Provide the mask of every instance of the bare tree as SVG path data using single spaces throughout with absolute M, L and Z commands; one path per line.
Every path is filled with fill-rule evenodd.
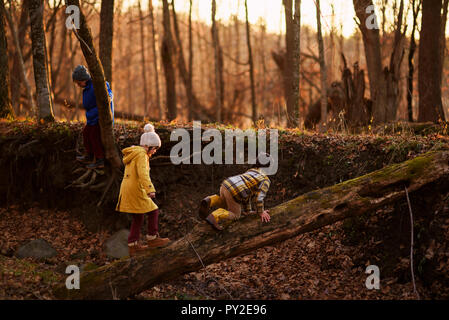
M 193 66 L 194 60 L 193 42 L 192 27 L 192 14 L 193 0 L 189 0 L 189 8 L 188 25 L 189 53 L 189 69 L 188 86 L 191 90 L 193 93 L 193 72 L 194 64 Z M 189 121 L 193 120 L 193 116 L 192 107 L 189 108 L 189 113 L 188 117 Z
M 7 10 L 5 13 L 11 32 L 12 38 L 15 48 L 15 53 L 11 73 L 11 96 L 12 104 L 17 114 L 19 113 L 21 104 L 20 100 L 22 83 L 24 85 L 28 99 L 28 107 L 31 109 L 32 113 L 35 112 L 35 106 L 30 87 L 25 86 L 29 84 L 28 80 L 23 78 L 22 66 L 24 68 L 23 49 L 29 21 L 28 12 L 26 8 L 28 0 L 24 0 L 22 3 L 17 28 L 15 23 L 11 24 L 9 20 L 13 21 L 14 19 Z M 10 1 L 10 5 L 14 3 Z M 17 38 L 17 45 L 16 42 L 16 36 Z
M 176 86 L 176 82 L 175 71 L 173 63 L 174 47 L 172 34 L 171 27 L 171 23 L 169 7 L 168 0 L 162 0 L 163 4 L 163 20 L 164 34 L 162 44 L 161 52 L 163 65 L 164 67 L 166 83 L 166 93 L 167 115 L 168 120 L 172 120 L 176 119 L 177 115 L 177 107 Z
M 298 124 L 299 113 L 300 91 L 299 89 L 300 83 L 300 13 L 301 0 L 294 0 L 294 12 L 293 9 L 293 0 L 283 0 L 285 10 L 286 24 L 286 56 L 284 70 L 284 84 L 286 96 L 287 110 L 287 127 L 296 127 Z
M 144 100 L 143 107 L 144 105 L 144 117 L 146 117 L 147 116 L 149 112 L 148 107 L 149 109 L 149 101 L 148 92 L 147 79 L 146 72 L 147 74 L 146 60 L 145 51 L 146 53 L 145 42 L 145 41 L 144 18 L 141 6 L 141 2 L 140 0 L 137 2 L 138 4 L 139 21 L 140 29 L 140 38 L 141 58 L 142 68 L 141 68 L 143 84 Z
M 252 50 L 251 44 L 251 40 L 250 25 L 248 17 L 248 9 L 247 0 L 244 3 L 245 5 L 246 30 L 247 39 L 248 57 L 248 62 L 250 69 L 250 79 L 251 93 L 252 115 L 252 119 L 255 124 L 258 119 L 258 113 L 256 101 L 255 85 L 254 74 L 254 66 Z
M 320 71 L 321 79 L 321 113 L 320 130 L 321 132 L 325 131 L 325 128 L 327 120 L 327 79 L 325 58 L 323 38 L 322 34 L 321 21 L 321 17 L 320 0 L 316 0 L 316 6 L 317 28 L 317 33 L 319 52 Z
M 440 71 L 440 82 L 444 81 L 443 80 L 443 74 L 445 57 L 446 45 L 446 29 L 448 13 L 449 0 L 444 0 L 443 5 L 443 9 L 441 22 L 440 47 L 440 64 L 441 62 Z
M 222 119 L 222 115 L 224 111 L 224 106 L 223 108 L 224 100 L 224 91 L 223 68 L 223 56 L 222 49 L 220 43 L 218 30 L 216 20 L 216 0 L 212 0 L 212 6 L 211 15 L 212 25 L 211 29 L 213 44 L 214 51 L 215 69 L 215 88 L 216 96 L 215 101 L 216 121 L 221 123 Z
M 363 37 L 370 89 L 371 100 L 373 101 L 373 122 L 378 123 L 395 120 L 400 94 L 399 87 L 400 71 L 404 53 L 403 44 L 406 27 L 402 32 L 404 3 L 401 0 L 397 19 L 392 53 L 390 59 L 390 66 L 383 68 L 382 63 L 381 45 L 377 17 L 374 11 L 374 5 L 372 0 L 353 0 L 354 8 L 359 19 L 358 24 Z
M 99 54 L 100 58 L 103 68 L 106 80 L 112 88 L 112 57 L 113 51 L 114 11 L 114 0 L 102 0 L 101 3 L 100 19 L 99 48 Z
M 43 22 L 43 18 L 44 4 L 43 0 L 29 0 L 28 7 L 28 12 L 30 17 L 32 49 L 33 55 L 33 65 L 37 99 L 38 113 L 38 119 L 47 122 L 51 122 L 54 120 L 50 90 L 48 69 L 47 60 L 46 41 Z
M 419 0 L 416 6 L 416 0 L 412 0 L 413 22 L 411 34 L 410 39 L 410 43 L 408 59 L 409 70 L 407 80 L 408 86 L 407 97 L 408 120 L 413 123 L 413 93 L 414 89 L 413 82 L 415 66 L 414 65 L 414 55 L 417 47 L 415 37 L 415 33 L 417 26 L 417 21 L 418 15 L 421 5 L 422 0 Z
M 418 75 L 419 97 L 419 112 L 418 121 L 423 122 L 429 121 L 436 122 L 445 119 L 442 106 L 441 87 L 441 53 L 440 49 L 441 45 L 441 31 L 442 17 L 441 13 L 442 7 L 442 0 L 425 0 L 422 5 L 422 18 L 419 51 L 419 70 Z
M 160 92 L 159 73 L 160 75 L 159 65 L 158 60 L 159 62 L 157 51 L 158 53 L 158 48 L 157 33 L 154 16 L 153 0 L 149 0 L 149 11 L 151 31 L 151 43 L 153 55 L 154 80 L 155 85 L 156 97 L 156 104 L 158 109 L 159 115 L 159 119 L 162 119 L 164 115 L 161 102 Z
M 0 87 L 0 118 L 14 117 L 14 114 L 11 103 L 10 90 L 10 80 L 8 58 L 8 47 L 6 34 L 5 21 L 5 12 L 6 12 L 3 0 L 0 0 L 0 83 L 3 83 Z

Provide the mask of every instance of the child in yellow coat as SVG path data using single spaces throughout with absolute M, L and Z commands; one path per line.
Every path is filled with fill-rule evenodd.
M 132 223 L 128 240 L 128 244 L 130 256 L 137 254 L 151 247 L 158 247 L 163 246 L 169 243 L 169 238 L 159 238 L 158 227 L 158 219 L 159 211 L 157 206 L 152 200 L 155 196 L 156 191 L 151 181 L 149 173 L 149 158 L 161 147 L 161 141 L 158 135 L 154 132 L 154 128 L 151 124 L 147 124 L 144 129 L 144 133 L 141 137 L 140 142 L 140 146 L 133 146 L 123 149 L 125 169 L 124 176 L 121 184 L 120 193 L 116 209 L 117 211 L 125 213 L 131 213 L 133 217 Z M 146 237 L 147 245 L 143 245 L 139 243 L 140 233 L 144 220 L 145 213 L 148 218 L 148 232 Z

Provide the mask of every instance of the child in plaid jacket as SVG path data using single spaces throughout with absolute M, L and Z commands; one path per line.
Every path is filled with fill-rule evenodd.
M 220 195 L 215 194 L 207 197 L 202 200 L 200 205 L 199 214 L 200 218 L 205 220 L 217 230 L 222 230 L 222 227 L 217 223 L 223 219 L 231 219 L 236 220 L 240 218 L 243 208 L 243 214 L 246 215 L 253 213 L 251 210 L 251 204 L 253 200 L 256 202 L 256 213 L 259 214 L 263 222 L 270 222 L 269 210 L 264 210 L 264 201 L 271 184 L 270 179 L 262 172 L 261 168 L 266 167 L 257 160 L 256 166 L 242 174 L 230 177 L 223 181 L 220 188 Z M 209 210 L 213 207 L 219 208 L 209 214 Z

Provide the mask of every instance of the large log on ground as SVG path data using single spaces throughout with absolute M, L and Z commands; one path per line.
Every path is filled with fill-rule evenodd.
M 430 152 L 405 162 L 389 166 L 364 176 L 322 189 L 310 192 L 270 209 L 271 223 L 262 224 L 258 216 L 250 216 L 227 224 L 224 231 L 217 233 L 204 223 L 200 223 L 187 235 L 164 248 L 154 249 L 139 257 L 130 259 L 122 259 L 111 264 L 81 274 L 80 290 L 67 290 L 63 285 L 54 289 L 55 297 L 69 299 L 111 299 L 114 291 L 115 297 L 124 298 L 185 273 L 201 269 L 202 265 L 197 255 L 198 254 L 205 265 L 248 252 L 264 246 L 273 244 L 304 233 L 329 225 L 346 218 L 363 214 L 405 198 L 406 186 L 411 197 L 419 197 L 421 188 L 430 187 L 448 179 L 449 173 L 449 150 Z

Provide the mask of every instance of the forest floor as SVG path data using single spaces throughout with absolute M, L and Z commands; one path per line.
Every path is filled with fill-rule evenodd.
M 409 246 L 410 239 L 406 223 L 409 212 L 399 207 L 386 207 L 361 219 L 344 221 L 285 241 L 276 245 L 258 249 L 251 253 L 212 264 L 197 272 L 188 273 L 168 282 L 158 285 L 131 298 L 138 299 L 415 299 L 410 273 Z M 70 264 L 81 266 L 86 270 L 113 262 L 103 252 L 103 244 L 116 230 L 127 226 L 91 228 L 103 216 L 99 216 L 93 222 L 79 216 L 74 210 L 86 211 L 85 202 L 99 194 L 89 194 L 84 198 L 70 190 L 62 190 L 71 177 L 75 152 L 74 144 L 83 125 L 77 124 L 38 128 L 25 124 L 0 123 L 0 149 L 15 155 L 17 151 L 7 145 L 11 140 L 21 152 L 21 145 L 37 137 L 42 143 L 29 151 L 22 151 L 22 161 L 16 172 L 24 175 L 16 177 L 18 201 L 0 209 L 0 299 L 53 299 L 50 286 L 66 282 L 65 267 Z M 344 135 L 320 135 L 295 131 L 281 133 L 279 173 L 273 179 L 267 202 L 269 208 L 307 192 L 353 178 L 381 168 L 389 164 L 405 161 L 429 150 L 448 148 L 448 136 L 435 132 L 422 136 L 402 131 L 398 134 Z M 151 177 L 158 188 L 158 204 L 161 209 L 160 231 L 162 236 L 178 239 L 199 221 L 196 216 L 197 206 L 201 198 L 216 191 L 221 178 L 237 172 L 243 168 L 182 166 L 174 171 L 172 167 L 152 165 Z M 448 289 L 444 289 L 449 271 L 449 250 L 449 206 L 446 195 L 441 213 L 429 222 L 423 217 L 421 229 L 426 233 L 430 222 L 440 229 L 430 239 L 420 240 L 416 252 L 421 270 L 416 270 L 417 289 L 423 299 L 449 297 Z M 13 254 L 21 245 L 32 239 L 46 239 L 58 252 L 58 256 L 42 261 L 16 258 Z M 388 271 L 381 273 L 381 290 L 368 290 L 365 285 L 367 265 L 385 264 Z M 116 125 L 116 133 L 121 147 L 135 144 L 139 136 L 139 128 Z M 436 269 L 444 278 L 433 277 L 426 285 L 421 280 L 425 276 L 427 254 L 430 249 L 431 270 Z M 3 151 L 0 163 L 7 174 L 11 169 Z M 56 171 L 62 181 L 44 174 Z M 51 207 L 48 203 L 57 203 L 62 199 L 60 208 Z M 23 206 L 26 197 L 32 198 L 32 203 Z M 57 155 L 52 154 L 55 145 L 60 146 Z M 94 210 L 84 212 L 85 216 L 94 215 Z M 166 150 L 161 150 L 160 155 L 170 151 L 166 142 Z M 43 174 L 36 173 L 35 166 L 42 169 Z M 4 188 L 12 182 L 0 181 Z M 106 210 L 107 215 L 117 214 Z M 116 207 L 114 200 L 109 206 Z M 60 167 L 50 165 L 62 163 Z
M 316 231 L 298 236 L 276 245 L 259 249 L 250 254 L 236 257 L 212 264 L 197 272 L 187 274 L 167 283 L 158 285 L 134 297 L 136 299 L 415 299 L 412 282 L 400 283 L 397 277 L 381 278 L 381 290 L 368 290 L 365 285 L 366 276 L 365 269 L 371 261 L 358 262 L 366 253 L 366 243 L 355 245 L 345 244 L 345 233 L 340 222 Z M 11 207 L 7 209 L 0 209 L 0 232 L 3 236 L 0 241 L 0 299 L 52 299 L 51 285 L 65 281 L 65 268 L 67 264 L 85 265 L 94 264 L 98 266 L 106 264 L 112 261 L 103 254 L 101 248 L 109 232 L 91 233 L 80 223 L 74 219 L 66 212 L 43 210 L 35 207 L 23 212 Z M 16 258 L 12 254 L 19 245 L 27 240 L 38 238 L 45 239 L 59 252 L 58 256 L 42 261 L 36 261 L 30 258 L 22 259 Z M 418 281 L 418 291 L 422 290 Z

